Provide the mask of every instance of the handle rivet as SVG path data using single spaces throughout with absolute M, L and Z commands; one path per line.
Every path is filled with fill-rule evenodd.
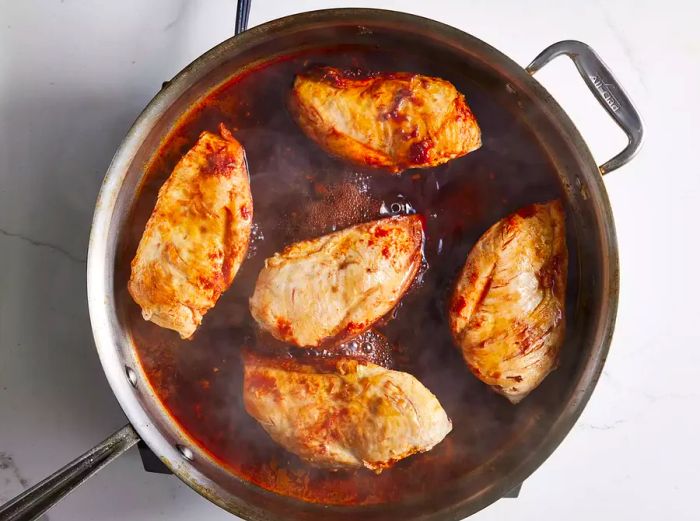
M 133 387 L 137 387 L 137 377 L 136 373 L 131 367 L 127 366 L 125 366 L 125 370 L 127 378 L 130 383 Z
M 176 447 L 183 457 L 189 461 L 193 461 L 194 459 L 194 455 L 192 451 L 189 447 L 180 444 L 176 444 Z

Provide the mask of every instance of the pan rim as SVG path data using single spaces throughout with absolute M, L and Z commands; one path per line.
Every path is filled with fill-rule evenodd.
M 220 58 L 232 52 L 240 52 L 283 31 L 331 23 L 358 25 L 376 23 L 410 26 L 418 24 L 436 33 L 444 41 L 483 55 L 512 72 L 542 103 L 550 120 L 556 122 L 559 131 L 569 140 L 582 167 L 579 175 L 595 210 L 602 251 L 608 252 L 601 277 L 602 290 L 608 298 L 603 300 L 595 335 L 596 342 L 582 372 L 578 392 L 571 403 L 550 426 L 548 434 L 527 459 L 520 461 L 511 473 L 482 490 L 479 494 L 434 511 L 420 519 L 461 519 L 476 512 L 501 497 L 524 480 L 544 462 L 569 433 L 591 395 L 601 372 L 611 341 L 616 316 L 619 290 L 617 242 L 612 212 L 602 178 L 587 146 L 576 128 L 564 111 L 546 90 L 520 66 L 504 54 L 482 41 L 456 28 L 425 18 L 396 11 L 358 8 L 316 10 L 267 22 L 223 42 L 193 61 L 150 101 L 128 132 L 117 150 L 105 176 L 96 204 L 89 244 L 87 270 L 88 304 L 96 348 L 108 381 L 120 405 L 138 433 L 154 452 L 177 476 L 202 495 L 230 512 L 251 519 L 271 519 L 275 517 L 244 505 L 242 500 L 227 499 L 215 489 L 203 484 L 206 480 L 163 434 L 139 401 L 135 390 L 124 375 L 115 337 L 114 303 L 108 288 L 112 281 L 114 244 L 109 244 L 110 229 L 115 212 L 118 195 L 131 162 L 155 120 L 195 82 L 202 78 Z M 366 510 L 372 507 L 330 507 L 335 508 Z M 300 502 L 310 508 L 314 505 L 329 511 L 326 507 Z

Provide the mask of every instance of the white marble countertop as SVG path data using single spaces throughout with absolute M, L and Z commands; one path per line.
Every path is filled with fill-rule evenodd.
M 526 482 L 518 499 L 503 499 L 473 517 L 478 520 L 603 519 L 697 519 L 698 415 L 694 410 L 700 391 L 695 381 L 700 373 L 700 335 L 696 327 L 700 282 L 693 269 L 700 251 L 695 213 L 700 205 L 700 178 L 695 155 L 700 117 L 700 41 L 697 30 L 700 6 L 696 1 L 476 1 L 316 1 L 278 2 L 253 1 L 251 26 L 294 12 L 336 6 L 372 6 L 412 12 L 451 24 L 486 41 L 524 65 L 546 46 L 561 39 L 579 39 L 596 48 L 641 109 L 646 123 L 646 146 L 631 164 L 605 178 L 617 224 L 621 257 L 621 298 L 615 338 L 600 383 L 579 422 L 551 458 Z M 0 3 L 0 502 L 20 492 L 127 422 L 107 384 L 93 346 L 86 303 L 85 258 L 93 206 L 100 182 L 112 155 L 136 115 L 167 80 L 198 55 L 231 35 L 234 21 L 234 0 L 25 1 Z M 149 520 L 233 519 L 171 476 L 144 473 L 137 451 L 133 449 L 48 512 L 50 520 Z M 561 58 L 537 75 L 567 110 L 601 163 L 624 145 L 624 137 L 589 94 L 570 62 Z

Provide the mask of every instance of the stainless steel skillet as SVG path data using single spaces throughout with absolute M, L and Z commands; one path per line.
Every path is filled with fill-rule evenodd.
M 521 482 L 547 458 L 573 426 L 593 390 L 605 360 L 615 321 L 618 293 L 618 261 L 614 222 L 601 175 L 613 171 L 632 159 L 642 142 L 642 123 L 634 107 L 603 62 L 585 43 L 564 40 L 547 48 L 525 69 L 482 41 L 451 27 L 409 14 L 369 9 L 336 9 L 299 14 L 267 23 L 235 36 L 198 58 L 164 87 L 140 115 L 118 149 L 106 175 L 95 209 L 88 261 L 88 298 L 95 342 L 107 379 L 131 423 L 122 430 L 0 509 L 0 520 L 34 519 L 88 477 L 142 438 L 177 476 L 214 503 L 246 519 L 358 519 L 462 519 L 494 501 Z M 312 504 L 273 494 L 232 476 L 198 447 L 166 413 L 146 381 L 133 348 L 130 335 L 119 318 L 114 299 L 114 274 L 118 237 L 131 209 L 146 163 L 164 137 L 193 104 L 231 77 L 271 58 L 303 48 L 345 44 L 373 46 L 390 42 L 430 53 L 440 53 L 467 68 L 479 69 L 499 100 L 527 114 L 528 122 L 557 170 L 577 239 L 579 263 L 577 276 L 580 289 L 571 344 L 567 348 L 579 353 L 556 397 L 549 397 L 547 413 L 481 466 L 455 478 L 449 487 L 391 504 L 347 507 Z M 532 75 L 549 61 L 561 54 L 571 57 L 589 89 L 629 138 L 629 145 L 618 155 L 598 168 L 584 141 L 564 111 Z

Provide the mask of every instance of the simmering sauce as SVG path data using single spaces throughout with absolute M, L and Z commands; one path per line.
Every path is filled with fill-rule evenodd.
M 560 377 L 553 377 L 517 407 L 489 390 L 469 372 L 451 338 L 445 310 L 454 280 L 476 240 L 492 223 L 523 206 L 561 196 L 553 166 L 520 116 L 495 100 L 488 85 L 468 77 L 464 70 L 416 55 L 345 49 L 290 56 L 230 81 L 196 106 L 174 131 L 151 162 L 124 237 L 115 280 L 124 323 L 131 332 L 145 373 L 165 408 L 189 436 L 232 473 L 269 490 L 308 501 L 337 504 L 374 504 L 422 493 L 475 469 L 499 451 L 530 419 L 542 396 L 558 392 Z M 388 215 L 415 212 L 423 216 L 426 234 L 424 267 L 416 283 L 393 312 L 376 325 L 376 330 L 344 346 L 344 352 L 413 374 L 436 395 L 453 422 L 453 431 L 431 452 L 410 457 L 377 476 L 368 470 L 332 471 L 314 468 L 277 445 L 243 409 L 241 355 L 243 349 L 266 349 L 250 315 L 248 301 L 264 259 L 290 243 Z M 139 309 L 126 292 L 129 264 L 155 202 L 158 189 L 203 129 L 214 131 L 223 121 L 246 149 L 254 204 L 254 227 L 248 254 L 232 286 L 206 316 L 192 340 L 181 340 L 176 333 L 143 320 Z M 407 171 L 397 176 L 380 170 L 364 169 L 328 155 L 306 137 L 290 117 L 286 104 L 295 73 L 317 64 L 385 71 L 411 71 L 450 79 L 465 96 L 482 129 L 483 147 L 437 168 Z M 569 301 L 576 293 L 570 278 Z M 328 353 L 318 352 L 309 356 L 324 357 Z

